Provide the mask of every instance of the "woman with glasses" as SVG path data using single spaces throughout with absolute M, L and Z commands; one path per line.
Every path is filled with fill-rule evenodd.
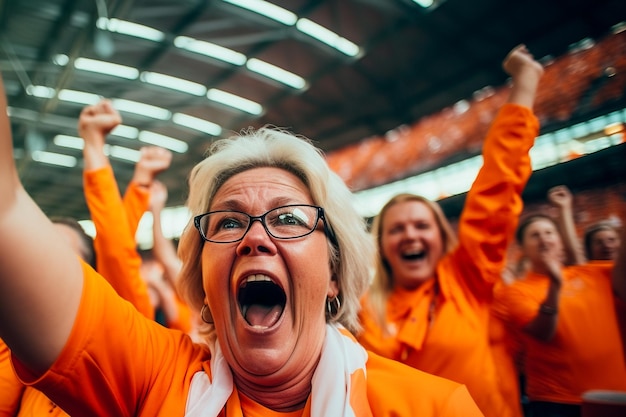
M 522 45 L 511 50 L 503 63 L 503 68 L 513 79 L 508 101 L 501 109 L 487 134 L 483 147 L 483 164 L 468 194 L 458 228 L 458 240 L 439 205 L 421 196 L 406 193 L 396 196 L 386 203 L 374 221 L 372 231 L 378 247 L 373 284 L 364 300 L 361 315 L 364 329 L 358 336 L 360 342 L 368 349 L 421 370 L 465 384 L 483 413 L 490 417 L 516 416 L 522 413 L 518 395 L 502 395 L 507 387 L 516 387 L 517 375 L 500 373 L 505 368 L 496 366 L 489 340 L 490 309 L 494 284 L 499 281 L 506 262 L 506 254 L 522 205 L 521 193 L 531 173 L 529 151 L 538 133 L 539 124 L 532 111 L 537 88 L 544 69 Z
M 368 284 L 368 257 L 372 248 L 362 220 L 352 207 L 351 195 L 346 186 L 331 172 L 320 153 L 308 141 L 276 129 L 265 128 L 213 144 L 209 156 L 191 171 L 188 205 L 193 217 L 182 235 L 179 250 L 183 264 L 180 279 L 181 291 L 206 322 L 206 344 L 194 344 L 188 334 L 164 328 L 141 315 L 86 264 L 80 263 L 72 251 L 56 242 L 56 231 L 22 187 L 12 156 L 12 143 L 3 90 L 0 105 L 0 333 L 12 351 L 15 369 L 22 380 L 37 387 L 71 415 L 126 416 L 390 416 L 482 416 L 463 385 L 416 370 L 365 351 L 348 332 L 358 330 L 357 314 L 360 297 Z

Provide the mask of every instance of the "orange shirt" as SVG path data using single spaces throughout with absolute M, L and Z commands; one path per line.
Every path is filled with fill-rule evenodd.
M 562 271 L 563 283 L 560 291 L 558 321 L 555 335 L 550 342 L 542 342 L 525 333 L 522 334 L 525 352 L 524 365 L 528 392 L 529 400 L 581 404 L 581 394 L 587 390 L 600 389 L 626 391 L 626 363 L 623 353 L 623 344 L 616 315 L 616 307 L 610 279 L 611 265 L 606 263 L 564 267 Z M 504 318 L 521 330 L 525 328 L 538 313 L 539 306 L 546 297 L 549 281 L 547 276 L 530 272 L 524 279 L 515 282 L 509 286 L 502 286 L 496 294 L 496 302 Z
M 10 359 L 11 354 L 7 346 L 1 338 L 0 340 L 0 417 L 14 417 L 19 407 L 19 403 L 25 387 L 20 383 L 13 370 Z
M 498 381 L 498 386 L 504 399 L 509 399 L 511 417 L 523 417 L 523 411 L 521 402 L 520 369 L 522 350 L 518 335 L 511 326 L 493 312 L 490 317 L 489 333 L 490 345 L 495 365 L 496 370 L 499 376 Z
M 438 263 L 435 279 L 425 283 L 415 290 L 395 289 L 387 303 L 387 323 L 391 334 L 383 334 L 364 299 L 361 320 L 364 330 L 357 339 L 368 349 L 421 370 L 465 384 L 483 413 L 490 417 L 511 415 L 512 400 L 502 398 L 499 389 L 499 380 L 489 342 L 489 320 L 493 287 L 500 279 L 505 264 L 507 248 L 512 238 L 523 206 L 521 193 L 532 171 L 528 153 L 538 132 L 539 123 L 529 108 L 507 103 L 499 112 L 485 139 L 483 155 L 484 163 L 467 196 L 465 206 L 459 222 L 459 246 Z M 431 303 L 436 303 L 433 314 L 429 314 Z
M 119 297 L 111 287 L 88 266 L 83 264 L 85 279 L 83 295 L 74 327 L 64 349 L 53 366 L 42 375 L 33 375 L 14 358 L 17 373 L 26 383 L 33 384 L 66 410 L 71 415 L 174 417 L 184 415 L 187 397 L 193 375 L 197 372 L 206 372 L 210 375 L 210 352 L 201 345 L 192 343 L 189 337 L 181 332 L 165 328 L 139 314 L 132 305 Z M 482 415 L 463 385 L 427 374 L 378 356 L 371 354 L 366 364 L 367 380 L 367 395 L 373 416 L 434 416 L 451 417 L 462 416 L 477 417 Z M 259 404 L 245 400 L 243 406 L 250 415 L 267 415 Z M 228 413 L 222 412 L 221 416 L 242 416 L 230 407 Z M 235 400 L 236 390 L 228 404 Z
M 146 284 L 140 275 L 141 258 L 136 249 L 135 234 L 139 220 L 148 207 L 149 199 L 149 194 L 140 190 L 131 182 L 125 199 L 126 203 L 122 201 L 112 168 L 108 165 L 104 168 L 83 172 L 84 192 L 86 200 L 96 231 L 96 235 L 94 243 L 97 263 L 96 269 L 108 280 L 118 293 L 122 297 L 134 304 L 139 311 L 149 318 L 154 318 L 154 309 L 150 301 Z M 125 212 L 127 208 L 131 209 L 129 213 Z

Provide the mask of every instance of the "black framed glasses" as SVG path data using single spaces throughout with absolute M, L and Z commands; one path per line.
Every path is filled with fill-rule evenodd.
M 336 239 L 325 218 L 324 209 L 318 206 L 298 204 L 300 205 L 287 205 L 274 208 L 259 216 L 252 216 L 244 212 L 233 210 L 218 210 L 199 215 L 194 217 L 194 224 L 203 239 L 209 242 L 218 243 L 232 243 L 242 240 L 254 221 L 260 221 L 269 236 L 278 239 L 293 239 L 303 237 L 312 233 L 317 227 L 319 220 L 323 222 L 325 234 L 336 245 Z

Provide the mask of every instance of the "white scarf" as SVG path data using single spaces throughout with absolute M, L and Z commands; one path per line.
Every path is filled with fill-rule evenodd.
M 326 335 L 320 360 L 312 379 L 311 408 L 311 417 L 366 417 L 356 415 L 350 404 L 350 398 L 359 398 L 361 402 L 367 400 L 364 383 L 353 388 L 353 377 L 357 371 L 361 370 L 365 376 L 365 365 L 368 357 L 366 352 L 341 325 L 326 325 Z M 198 372 L 193 376 L 188 396 L 185 417 L 217 417 L 222 410 L 233 391 L 233 380 L 231 371 L 222 353 L 218 343 L 216 341 L 211 361 L 212 382 L 204 371 Z M 353 394 L 353 389 L 360 391 Z M 371 416 L 371 411 L 366 414 Z

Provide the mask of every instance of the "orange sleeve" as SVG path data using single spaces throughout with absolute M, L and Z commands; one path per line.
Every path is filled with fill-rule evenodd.
M 539 124 L 531 109 L 513 104 L 505 104 L 500 110 L 489 130 L 483 145 L 483 164 L 468 193 L 459 224 L 459 238 L 460 248 L 457 261 L 462 266 L 463 277 L 471 292 L 481 298 L 490 298 L 494 284 L 499 281 L 506 262 L 507 248 L 513 237 L 523 206 L 521 194 L 532 172 L 529 152 L 539 131 Z
M 82 299 L 72 331 L 63 350 L 50 369 L 41 374 L 34 374 L 22 365 L 16 357 L 12 357 L 16 372 L 22 382 L 41 391 L 71 416 L 184 416 L 188 392 L 193 375 L 203 369 L 202 364 L 210 358 L 210 353 L 200 346 L 193 344 L 188 336 L 166 328 L 140 314 L 130 303 L 120 298 L 108 283 L 87 265 L 83 263 L 84 282 Z
M 149 318 L 154 318 L 154 309 L 149 299 L 147 286 L 140 275 L 141 258 L 136 249 L 135 237 L 130 229 L 128 220 L 111 166 L 110 165 L 101 169 L 84 172 L 84 191 L 86 200 L 96 231 L 96 237 L 94 243 L 97 262 L 97 269 L 101 275 L 107 279 L 120 296 L 131 302 L 142 314 Z
M 123 203 L 128 222 L 130 232 L 134 236 L 136 233 L 140 220 L 149 207 L 149 202 L 150 194 L 146 187 L 143 187 L 132 181 L 128 185 L 123 197 Z
M 0 339 L 0 417 L 12 417 L 16 416 L 25 387 L 16 376 L 11 363 L 10 351 L 7 345 Z

